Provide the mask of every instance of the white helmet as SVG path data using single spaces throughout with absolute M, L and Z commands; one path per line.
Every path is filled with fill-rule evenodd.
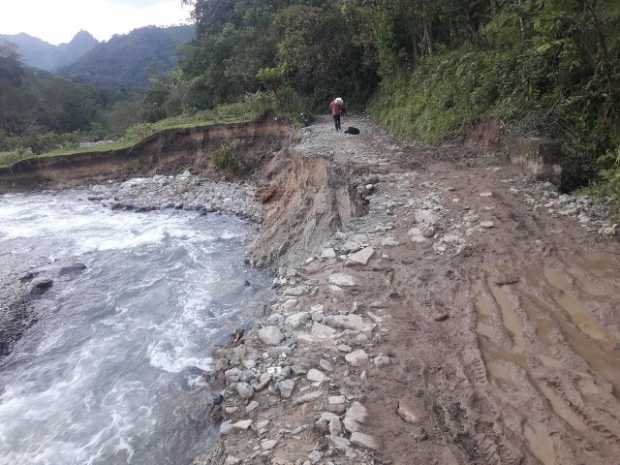
M 335 102 L 340 105 L 342 105 L 344 103 L 342 98 L 339 97 L 335 99 Z

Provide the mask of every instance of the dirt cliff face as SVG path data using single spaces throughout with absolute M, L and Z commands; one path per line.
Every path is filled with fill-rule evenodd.
M 293 129 L 289 122 L 270 119 L 255 122 L 209 126 L 180 129 L 170 129 L 151 136 L 134 146 L 128 148 L 104 152 L 95 152 L 24 160 L 6 168 L 0 168 L 0 193 L 28 190 L 42 188 L 70 187 L 110 180 L 125 180 L 132 177 L 174 173 L 187 169 L 196 174 L 211 174 L 216 177 L 223 177 L 213 167 L 211 155 L 225 144 L 232 144 L 236 155 L 246 157 L 247 164 L 250 169 L 262 163 L 263 158 L 282 146 L 288 144 L 293 133 Z
M 260 178 L 271 181 L 258 189 L 258 197 L 265 205 L 263 227 L 252 254 L 253 260 L 258 265 L 272 264 L 282 259 L 287 263 L 298 262 L 318 247 L 324 239 L 347 224 L 352 218 L 364 215 L 366 208 L 366 202 L 362 195 L 350 185 L 351 168 L 320 158 L 304 158 L 300 153 L 287 151 L 281 153 L 262 169 Z

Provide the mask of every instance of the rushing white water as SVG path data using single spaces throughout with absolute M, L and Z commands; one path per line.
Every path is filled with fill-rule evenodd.
M 55 194 L 0 196 L 0 263 L 4 272 L 9 267 L 48 263 L 39 269 L 42 276 L 54 279 L 54 286 L 33 304 L 37 322 L 25 332 L 6 357 L 0 359 L 0 464 L 38 465 L 109 464 L 184 464 L 208 443 L 209 434 L 207 412 L 196 411 L 207 395 L 201 373 L 210 368 L 210 349 L 236 328 L 243 325 L 267 299 L 268 277 L 245 267 L 242 258 L 250 227 L 237 219 L 175 211 L 140 213 L 111 211 L 83 199 L 79 190 Z M 60 276 L 59 267 L 79 262 L 87 266 L 83 272 Z

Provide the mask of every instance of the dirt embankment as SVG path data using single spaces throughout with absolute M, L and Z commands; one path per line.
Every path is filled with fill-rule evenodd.
M 265 257 L 284 255 L 276 280 L 277 299 L 255 328 L 218 352 L 215 377 L 223 388 L 221 439 L 210 455 L 196 458 L 195 464 L 237 464 L 550 465 L 613 464 L 620 452 L 620 401 L 618 397 L 620 321 L 615 311 L 620 304 L 618 242 L 599 236 L 599 231 L 615 232 L 589 210 L 590 200 L 567 197 L 526 177 L 521 168 L 461 146 L 399 146 L 365 121 L 356 121 L 364 135 L 347 139 L 323 123 L 306 130 L 285 170 L 277 170 L 270 186 L 258 190 L 267 203 L 262 247 L 268 247 Z M 342 203 L 339 194 L 356 192 Z M 357 210 L 356 195 L 365 200 Z M 347 174 L 346 182 L 337 173 Z
M 165 130 L 149 137 L 137 144 L 128 148 L 103 152 L 95 152 L 61 156 L 36 158 L 20 161 L 9 167 L 0 168 L 0 193 L 45 188 L 72 187 L 111 180 L 123 181 L 132 177 L 176 173 L 189 168 L 194 174 L 208 174 L 216 177 L 222 177 L 213 167 L 211 155 L 225 144 L 230 144 L 236 156 L 243 156 L 247 169 L 251 171 L 263 162 L 263 157 L 271 155 L 273 151 L 290 143 L 294 130 L 289 122 L 265 118 L 259 121 L 246 123 L 214 125 L 200 127 Z

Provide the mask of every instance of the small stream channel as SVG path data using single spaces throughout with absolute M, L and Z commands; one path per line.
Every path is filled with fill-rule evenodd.
M 10 354 L 0 359 L 0 465 L 81 465 L 90 464 L 183 465 L 197 453 L 205 451 L 213 434 L 209 419 L 209 393 L 202 373 L 211 367 L 210 350 L 236 329 L 247 324 L 269 299 L 269 276 L 244 265 L 244 253 L 253 228 L 236 218 L 168 210 L 145 213 L 113 211 L 86 200 L 84 191 L 67 191 L 59 193 L 0 196 L 0 273 L 33 268 L 41 273 L 36 279 L 53 279 L 53 287 L 31 303 L 37 320 L 12 347 Z M 77 264 L 86 265 L 67 271 L 61 274 L 61 268 Z

